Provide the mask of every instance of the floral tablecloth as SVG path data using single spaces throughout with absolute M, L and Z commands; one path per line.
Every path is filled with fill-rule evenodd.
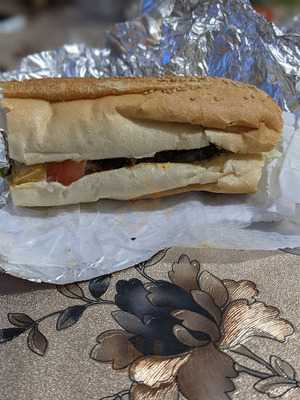
M 4 275 L 0 276 L 0 400 L 129 400 L 183 399 L 190 400 L 237 400 L 278 398 L 300 400 L 300 336 L 300 260 L 299 256 L 278 252 L 252 252 L 206 249 L 169 249 L 160 252 L 147 262 L 112 276 L 99 277 L 88 282 L 59 287 L 30 284 Z

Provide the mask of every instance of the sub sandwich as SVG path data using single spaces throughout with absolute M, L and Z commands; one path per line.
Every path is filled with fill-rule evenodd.
M 12 163 L 9 181 L 13 202 L 18 206 L 53 206 L 92 202 L 102 199 L 129 200 L 134 199 L 152 199 L 184 192 L 203 191 L 218 193 L 247 194 L 256 192 L 265 162 L 265 154 L 273 150 L 282 132 L 282 112 L 269 96 L 255 87 L 220 78 L 170 77 L 166 78 L 59 78 L 4 82 L 0 85 L 3 89 L 4 105 L 7 109 L 7 132 L 9 152 Z

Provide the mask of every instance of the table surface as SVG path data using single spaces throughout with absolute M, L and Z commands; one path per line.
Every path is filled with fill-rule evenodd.
M 276 390 L 285 394 L 284 400 L 300 400 L 300 390 L 292 380 L 286 383 L 286 378 L 277 376 L 278 372 L 267 370 L 252 360 L 230 352 L 226 356 L 218 343 L 196 346 L 195 330 L 199 323 L 204 331 L 208 326 L 197 311 L 185 314 L 185 327 L 195 323 L 192 337 L 187 335 L 187 331 L 183 329 L 181 339 L 190 346 L 183 354 L 173 336 L 178 326 L 165 335 L 170 323 L 170 311 L 186 313 L 191 304 L 193 292 L 200 294 L 210 312 L 218 305 L 222 318 L 222 343 L 239 340 L 250 332 L 250 337 L 246 344 L 255 356 L 266 361 L 274 360 L 300 380 L 300 267 L 300 257 L 282 252 L 252 252 L 209 249 L 172 249 L 165 253 L 161 253 L 152 260 L 144 271 L 133 268 L 114 274 L 112 278 L 100 279 L 64 287 L 35 284 L 0 274 L 0 400 L 7 400 L 129 400 L 129 391 L 134 399 L 145 399 L 142 395 L 146 391 L 148 400 L 152 400 L 155 393 L 162 398 L 174 399 L 176 392 L 184 393 L 187 400 L 200 399 L 210 400 L 211 391 L 219 391 L 214 399 L 223 400 L 226 388 L 234 391 L 229 395 L 232 400 L 268 400 L 267 391 Z M 139 341 L 128 343 L 132 330 L 144 328 L 141 338 L 148 337 L 150 327 L 159 318 L 159 323 L 154 330 L 160 344 L 155 351 L 161 351 L 167 343 L 171 343 L 170 356 L 156 356 Z M 233 361 L 244 367 L 249 372 L 240 374 L 230 382 L 224 375 L 223 364 L 226 377 L 238 375 L 233 369 Z M 265 330 L 279 340 L 267 340 L 262 337 Z M 258 377 L 270 376 L 271 381 L 265 386 Z M 228 316 L 234 307 L 237 317 L 229 323 Z M 225 289 L 227 306 L 222 310 L 221 299 Z M 167 315 L 157 303 L 169 304 Z M 207 297 L 214 300 L 214 306 L 207 304 Z M 256 371 L 257 377 L 251 376 L 251 369 Z M 167 377 L 168 384 L 159 383 Z M 206 368 L 199 368 L 204 361 Z M 259 337 L 251 337 L 254 331 Z M 177 378 L 171 374 L 176 370 Z M 180 393 L 178 399 L 184 400 Z M 139 380 L 138 386 L 133 380 Z M 278 342 L 286 339 L 286 343 Z

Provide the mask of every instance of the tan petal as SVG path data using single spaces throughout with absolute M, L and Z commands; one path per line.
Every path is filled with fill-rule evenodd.
M 253 301 L 258 295 L 258 291 L 254 282 L 244 280 L 240 281 L 228 280 L 223 280 L 223 283 L 227 289 L 229 296 L 228 302 L 230 302 L 241 299 L 245 299 L 249 302 Z
M 195 260 L 191 260 L 189 256 L 185 254 L 183 254 L 179 257 L 178 261 L 179 265 L 180 263 L 183 264 L 187 264 L 196 263 L 200 269 L 200 265 L 199 261 Z
M 164 385 L 158 388 L 152 388 L 148 386 L 140 384 L 134 384 L 131 389 L 130 394 L 130 399 L 133 400 L 177 400 L 179 395 L 177 386 L 176 382 L 168 385 Z
M 190 356 L 190 353 L 176 357 L 169 357 L 151 356 L 142 358 L 135 361 L 130 368 L 129 374 L 132 381 L 154 388 L 158 388 L 162 385 L 168 385 L 173 383 L 177 373 L 180 367 L 186 363 Z
M 135 360 L 141 356 L 141 355 L 130 342 L 129 339 L 132 335 L 130 335 L 123 331 L 119 330 L 111 330 L 105 332 L 98 336 L 97 340 L 98 344 L 94 346 L 91 352 L 91 358 L 97 361 L 102 362 L 112 362 L 113 369 L 117 370 L 125 368 L 129 365 Z
M 191 293 L 193 298 L 196 303 L 209 312 L 209 313 L 214 319 L 218 325 L 220 324 L 222 316 L 221 310 L 217 307 L 212 298 L 208 293 L 198 290 L 193 290 Z
M 197 280 L 198 274 L 200 270 L 200 263 L 196 260 L 191 260 L 187 255 L 183 255 L 179 258 L 178 262 L 173 264 L 172 269 L 169 273 L 169 279 L 175 284 L 179 286 L 188 291 L 193 290 L 199 289 Z
M 225 348 L 232 348 L 247 341 L 251 337 L 256 336 L 270 338 L 282 342 L 284 342 L 287 337 L 293 334 L 294 330 L 291 324 L 286 320 L 279 318 L 280 311 L 274 307 L 268 306 L 261 302 L 256 302 L 251 305 L 250 306 L 246 300 L 237 300 L 229 305 L 224 314 L 223 323 L 223 337 L 220 345 Z
M 191 335 L 187 329 L 180 325 L 175 325 L 173 329 L 173 332 L 177 339 L 182 343 L 187 346 L 191 347 L 191 348 L 203 346 L 203 345 L 207 345 L 210 341 L 209 339 L 205 340 L 199 340 L 195 338 Z
M 215 348 L 214 344 L 208 344 L 210 345 L 193 350 L 190 359 L 180 369 L 177 376 L 177 380 L 179 391 L 189 400 L 229 400 L 227 393 L 234 391 L 234 386 L 230 378 L 234 378 L 238 375 L 234 369 L 234 362 L 229 356 Z
M 226 288 L 221 280 L 209 272 L 208 271 L 204 271 L 200 274 L 199 281 L 199 285 L 201 289 L 202 290 L 207 293 L 212 297 L 214 301 L 217 306 L 222 307 L 227 303 L 228 299 L 228 293 Z
M 218 326 L 214 322 L 203 315 L 186 310 L 177 310 L 171 314 L 176 318 L 182 321 L 182 325 L 188 329 L 201 332 L 208 334 L 213 342 L 219 341 L 220 336 L 220 332 Z

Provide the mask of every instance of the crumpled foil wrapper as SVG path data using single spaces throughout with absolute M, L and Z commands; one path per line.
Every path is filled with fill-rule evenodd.
M 3 98 L 2 93 L 0 87 L 0 178 L 1 180 L 1 176 L 5 174 L 9 168 L 9 165 L 8 148 L 6 130 L 7 130 L 6 123 L 6 110 L 2 107 L 1 106 L 1 101 Z M 0 198 L 1 196 L 1 189 L 0 191 Z
M 7 204 L 8 196 L 8 184 L 4 178 L 9 170 L 10 166 L 8 154 L 8 148 L 6 128 L 6 110 L 0 107 L 0 208 Z M 0 91 L 0 102 L 2 97 Z
M 0 208 L 6 205 L 7 204 L 8 194 L 8 186 L 6 181 L 4 178 L 9 169 L 9 160 L 7 154 L 7 143 L 6 134 L 5 130 L 4 130 L 0 128 Z
M 80 206 L 47 211 L 48 231 L 38 235 L 45 223 L 44 211 L 14 209 L 10 203 L 1 210 L 1 220 L 7 228 L 5 232 L 0 232 L 0 262 L 9 273 L 33 280 L 40 280 L 59 284 L 87 279 L 127 267 L 145 259 L 165 245 L 200 245 L 206 242 L 227 247 L 269 249 L 281 244 L 291 247 L 296 246 L 300 239 L 299 227 L 281 225 L 281 215 L 294 215 L 299 194 L 296 189 L 288 199 L 280 197 L 280 193 L 276 193 L 276 203 L 272 196 L 260 194 L 249 199 L 240 197 L 230 200 L 217 200 L 205 194 L 191 194 L 175 199 L 166 199 L 151 205 L 143 202 L 138 206 L 101 202 L 90 207 Z M 32 55 L 23 59 L 17 70 L 0 74 L 1 80 L 53 77 L 67 77 L 142 76 L 172 74 L 181 75 L 220 76 L 251 83 L 270 94 L 284 110 L 297 112 L 300 98 L 300 44 L 298 35 L 284 31 L 266 21 L 252 9 L 249 1 L 241 0 L 165 0 L 161 1 L 145 0 L 141 2 L 141 16 L 131 21 L 115 25 L 107 34 L 106 47 L 98 49 L 88 47 L 82 44 L 67 45 L 61 48 Z M 271 161 L 265 171 L 264 184 L 272 186 L 277 178 L 282 183 L 288 178 L 295 188 L 299 167 L 296 154 L 279 161 Z M 286 125 L 286 152 L 295 138 L 294 121 Z M 0 204 L 7 204 L 7 193 L 5 181 L 0 179 Z M 172 243 L 157 239 L 157 228 L 164 220 L 164 238 L 172 237 Z M 22 243 L 24 237 L 21 227 L 31 226 L 27 233 L 27 241 Z M 0 160 L 4 153 L 5 144 L 0 135 Z M 278 225 L 260 226 L 261 221 L 275 221 Z M 99 218 L 104 219 L 92 236 L 90 231 L 99 222 Z M 174 219 L 171 213 L 179 213 L 183 218 Z M 274 171 L 280 171 L 283 162 L 284 167 L 278 177 Z M 91 258 L 85 259 L 84 254 L 89 254 Z M 203 225 L 200 233 L 199 220 Z M 291 164 L 294 174 L 290 174 Z
M 168 74 L 221 76 L 254 84 L 268 93 L 286 110 L 294 111 L 298 106 L 300 93 L 297 89 L 297 84 L 300 80 L 300 49 L 299 36 L 290 32 L 285 33 L 273 24 L 269 23 L 255 12 L 247 0 L 172 0 L 156 1 L 143 0 L 141 10 L 147 13 L 132 21 L 115 25 L 107 35 L 107 44 L 105 48 L 99 49 L 88 48 L 84 45 L 67 45 L 62 48 L 35 54 L 25 58 L 17 70 L 0 75 L 1 80 L 54 77 L 92 76 L 96 77 L 111 76 L 140 76 Z
M 3 170 L 3 174 L 5 174 L 5 172 L 9 167 L 8 153 L 8 149 L 6 135 L 6 131 L 0 128 L 0 172 L 1 170 L 0 177 Z

